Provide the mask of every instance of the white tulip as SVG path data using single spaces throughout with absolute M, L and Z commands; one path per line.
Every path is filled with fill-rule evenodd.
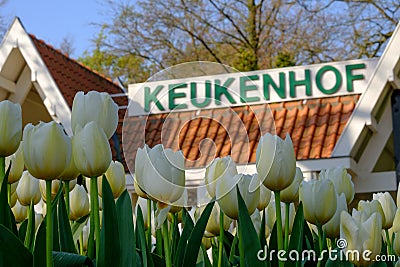
M 24 170 L 24 161 L 23 154 L 22 141 L 16 152 L 13 154 L 5 158 L 5 167 L 6 171 L 9 167 L 9 166 L 11 162 L 11 167 L 10 172 L 8 178 L 8 183 L 11 184 L 15 183 L 17 181 L 21 178 L 23 170 Z
M 347 211 L 347 206 L 346 197 L 344 193 L 341 193 L 341 194 L 337 196 L 337 206 L 336 211 L 334 215 L 328 222 L 323 225 L 323 229 L 326 234 L 327 237 L 332 238 L 336 238 L 340 236 L 340 215 L 342 211 Z
M 106 135 L 102 129 L 94 122 L 90 122 L 81 129 L 77 131 L 72 139 L 73 157 L 76 167 L 81 174 L 91 178 L 100 176 L 106 172 L 110 164 L 112 156 L 111 153 L 111 149 Z
M 78 92 L 75 96 L 73 103 L 71 117 L 71 125 L 75 135 L 76 131 L 79 126 L 83 127 L 92 121 L 96 122 L 99 127 L 103 129 L 108 139 L 112 137 L 117 127 L 118 123 L 118 106 L 112 99 L 109 94 L 104 92 L 90 91 L 86 95 L 82 92 Z
M 159 144 L 151 149 L 146 145 L 143 149 L 139 148 L 136 155 L 135 166 L 136 182 L 145 193 L 152 198 L 162 203 L 171 204 L 175 202 L 180 198 L 184 191 L 185 182 L 184 159 L 183 155 L 181 151 L 175 152 L 170 149 L 164 149 L 163 145 Z
M 251 183 L 255 177 L 239 173 L 233 177 L 225 177 L 217 182 L 216 193 L 216 197 L 219 205 L 223 212 L 229 217 L 233 219 L 238 219 L 239 208 L 238 207 L 238 199 L 236 187 L 237 186 L 247 208 L 249 215 L 251 215 L 257 207 L 259 202 L 260 194 L 260 188 L 256 186 L 256 190 L 251 187 Z
M 295 177 L 292 183 L 286 188 L 280 192 L 280 200 L 285 203 L 292 203 L 298 202 L 299 198 L 299 189 L 300 185 L 304 178 L 301 169 L 298 167 L 296 167 L 296 172 Z
M 288 187 L 294 180 L 296 169 L 296 161 L 292 141 L 289 135 L 285 135 L 287 139 L 283 140 L 278 136 L 267 133 L 260 138 L 256 153 L 256 165 L 258 174 L 260 179 L 266 187 L 273 191 L 280 191 Z
M 316 225 L 318 224 L 322 225 L 329 221 L 332 218 L 336 211 L 336 194 L 334 185 L 332 181 L 328 179 L 321 180 L 317 180 L 303 181 L 300 186 L 299 193 L 299 199 L 303 202 L 304 216 L 307 221 L 311 223 Z
M 48 180 L 58 179 L 62 173 L 69 164 L 71 159 L 71 142 L 69 137 L 65 133 L 62 127 L 54 121 L 47 123 L 41 123 L 35 126 L 31 124 L 26 125 L 24 129 L 22 146 L 23 144 L 23 152 L 25 164 L 30 174 L 39 179 Z
M 111 161 L 111 163 L 105 174 L 107 180 L 110 185 L 113 195 L 115 199 L 119 197 L 123 192 L 126 188 L 126 180 L 124 167 L 121 162 L 115 161 Z M 98 179 L 98 193 L 101 198 L 102 196 L 102 179 Z
M 224 178 L 222 177 L 227 177 L 227 178 L 235 176 L 237 173 L 236 165 L 235 163 L 230 156 L 225 156 L 227 157 L 219 158 L 215 158 L 211 164 L 206 168 L 205 178 L 205 182 L 206 188 L 208 192 L 211 197 L 215 197 L 216 183 L 217 185 L 218 180 Z
M 79 185 L 76 185 L 74 189 L 70 192 L 69 191 L 70 205 L 70 213 L 69 215 L 70 219 L 74 221 L 88 214 L 89 214 L 89 198 L 87 193 L 83 186 Z
M 27 218 L 28 214 L 29 208 L 28 206 L 24 206 L 20 204 L 18 200 L 17 199 L 15 206 L 11 209 L 14 215 L 15 219 L 16 222 L 18 223 L 23 221 Z
M 384 224 L 382 224 L 382 228 L 384 229 L 388 229 L 392 227 L 397 208 L 395 203 L 390 193 L 386 192 L 384 193 L 375 193 L 373 194 L 373 198 L 374 200 L 378 200 L 381 205 L 382 209 L 383 210 L 385 219 Z
M 1 132 L 0 139 L 0 157 L 6 157 L 11 155 L 16 152 L 20 144 L 22 133 L 22 116 L 21 105 L 12 103 L 8 100 L 0 101 L 0 128 Z
M 270 201 L 271 197 L 271 191 L 262 184 L 260 184 L 260 199 L 258 205 L 257 204 L 257 209 L 260 211 L 267 207 Z
M 322 169 L 319 175 L 320 180 L 321 179 L 330 179 L 334 184 L 336 192 L 339 196 L 341 193 L 345 193 L 346 199 L 347 204 L 350 204 L 354 198 L 355 191 L 354 186 L 354 184 L 351 179 L 351 175 L 347 173 L 346 169 L 342 167 L 335 167 L 337 168 L 332 168 L 323 170 Z
M 20 180 L 19 181 L 16 191 L 17 193 L 18 199 L 21 205 L 28 206 L 29 206 L 31 202 L 31 200 L 35 206 L 40 200 L 41 199 L 41 195 L 39 187 L 39 180 L 31 175 L 28 171 L 24 171 Z
M 356 210 L 353 210 L 352 217 L 348 212 L 344 211 L 341 212 L 340 225 L 340 238 L 347 241 L 347 245 L 344 252 L 349 256 L 349 261 L 358 266 L 369 266 L 375 258 L 381 251 L 381 247 L 382 243 L 381 238 L 382 223 L 381 216 L 378 212 L 375 212 L 370 215 Z M 365 251 L 369 250 L 368 259 L 362 256 Z M 355 253 L 346 253 L 346 251 L 358 251 L 359 257 L 355 256 Z

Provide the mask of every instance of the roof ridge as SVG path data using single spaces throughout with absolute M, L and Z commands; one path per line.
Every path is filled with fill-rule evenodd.
M 92 73 L 96 75 L 110 83 L 114 86 L 118 87 L 123 92 L 122 88 L 109 77 L 87 66 L 80 62 L 75 59 L 71 58 L 67 53 L 63 53 L 60 49 L 57 49 L 51 45 L 46 43 L 43 39 L 41 39 L 37 38 L 34 34 L 29 33 L 29 36 L 34 39 L 41 43 L 43 45 L 50 49 L 56 53 L 60 54 L 62 57 L 71 62 Z

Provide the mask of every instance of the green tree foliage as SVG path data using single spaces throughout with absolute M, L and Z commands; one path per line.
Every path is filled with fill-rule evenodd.
M 134 1 L 123 0 L 103 0 L 108 17 L 98 25 L 100 29 L 94 50 L 86 53 L 81 59 L 82 62 L 97 70 L 113 77 L 119 76 L 125 84 L 143 81 L 148 77 L 160 70 L 170 66 L 189 61 L 211 61 L 229 65 L 242 71 L 344 60 L 380 56 L 400 17 L 399 4 L 397 0 L 323 0 L 319 1 L 297 0 L 141 0 Z

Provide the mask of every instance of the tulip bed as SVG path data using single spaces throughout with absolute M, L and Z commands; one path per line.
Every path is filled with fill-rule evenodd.
M 268 134 L 261 137 L 257 151 L 257 175 L 238 174 L 236 166 L 230 157 L 217 158 L 207 167 L 205 180 L 209 201 L 200 207 L 186 207 L 184 160 L 182 153 L 166 149 L 162 145 L 140 148 L 136 156 L 135 177 L 135 190 L 140 196 L 134 209 L 125 184 L 124 170 L 120 163 L 112 162 L 108 140 L 115 131 L 119 111 L 108 95 L 91 92 L 86 95 L 78 94 L 74 101 L 72 116 L 73 138 L 69 137 L 56 122 L 26 126 L 22 136 L 20 107 L 12 114 L 13 105 L 0 102 L 0 129 L 18 129 L 3 135 L 0 145 L 0 266 L 176 266 L 280 266 L 400 266 L 397 255 L 400 255 L 400 195 L 397 196 L 397 205 L 389 193 L 374 193 L 372 201 L 362 201 L 349 213 L 349 205 L 354 199 L 354 186 L 347 171 L 340 167 L 321 171 L 318 179 L 303 182 L 303 174 L 296 164 L 292 143 L 288 135 L 285 140 Z M 35 208 L 40 198 L 46 202 L 43 221 L 38 221 Z M 42 196 L 38 198 L 39 178 L 46 184 Z M 79 176 L 88 178 L 79 180 L 80 185 L 72 186 L 69 182 Z M 23 162 L 20 168 L 21 153 L 23 149 Z

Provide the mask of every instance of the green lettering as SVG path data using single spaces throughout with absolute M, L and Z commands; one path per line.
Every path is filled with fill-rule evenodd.
M 255 102 L 260 101 L 260 98 L 255 96 L 251 97 L 247 97 L 246 93 L 248 92 L 246 91 L 252 91 L 257 90 L 257 86 L 254 84 L 247 85 L 246 82 L 248 81 L 252 81 L 259 80 L 259 76 L 257 75 L 252 75 L 248 76 L 244 76 L 240 77 L 240 100 L 242 103 L 251 102 Z
M 275 91 L 279 96 L 280 98 L 285 99 L 286 97 L 286 90 L 285 77 L 285 73 L 280 71 L 279 76 L 279 86 L 276 84 L 269 74 L 264 74 L 263 77 L 263 83 L 264 99 L 269 101 L 270 97 L 270 86 L 272 86 Z
M 236 102 L 234 99 L 227 90 L 229 86 L 233 83 L 234 79 L 235 78 L 228 78 L 223 84 L 221 87 L 221 82 L 219 79 L 215 79 L 215 104 L 217 105 L 221 105 L 221 96 L 224 95 L 226 95 L 225 96 L 231 104 L 236 104 Z
M 306 69 L 304 75 L 305 73 L 305 79 L 303 80 L 295 80 L 295 73 L 294 71 L 290 71 L 289 74 L 290 94 L 291 97 L 294 98 L 296 97 L 296 93 L 295 88 L 298 86 L 305 86 L 306 94 L 308 96 L 312 96 L 311 87 L 310 70 Z
M 325 66 L 318 70 L 318 71 L 316 75 L 316 83 L 317 87 L 322 93 L 330 95 L 331 94 L 333 94 L 337 92 L 342 84 L 342 77 L 340 72 L 339 71 L 339 70 L 332 66 Z M 333 87 L 329 89 L 324 88 L 321 81 L 323 76 L 327 71 L 331 71 L 334 73 L 336 80 L 336 81 Z
M 150 87 L 145 87 L 144 90 L 144 98 L 145 106 L 144 108 L 145 112 L 150 112 L 150 103 L 153 102 L 154 102 L 157 107 L 160 111 L 164 111 L 165 110 L 157 98 L 157 96 L 164 86 L 162 85 L 160 85 L 156 87 L 156 89 L 152 92 L 150 92 Z
M 179 83 L 177 84 L 171 84 L 170 83 L 168 92 L 169 98 L 169 108 L 170 110 L 177 109 L 183 109 L 187 108 L 187 104 L 175 104 L 175 99 L 178 98 L 185 98 L 186 96 L 187 95 L 183 92 L 177 93 L 176 94 L 175 89 L 183 88 L 187 88 L 187 84 L 185 83 Z
M 355 69 L 365 69 L 366 67 L 365 63 L 358 63 L 360 64 L 347 65 L 346 68 L 346 79 L 347 91 L 349 92 L 353 92 L 354 90 L 353 85 L 353 81 L 357 80 L 361 80 L 365 78 L 363 74 L 353 75 L 352 72 Z
M 204 101 L 200 103 L 198 102 L 197 101 L 197 84 L 194 82 L 190 83 L 191 95 L 191 103 L 196 107 L 201 108 L 205 107 L 209 105 L 211 101 L 211 82 L 207 80 L 206 82 L 205 80 L 205 97 Z

